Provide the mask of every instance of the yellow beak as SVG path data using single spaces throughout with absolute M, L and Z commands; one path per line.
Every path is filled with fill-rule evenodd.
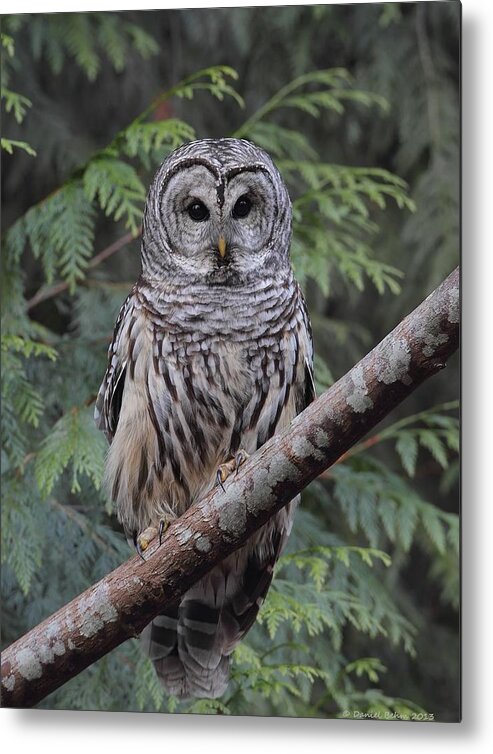
M 218 241 L 218 248 L 221 258 L 224 258 L 226 253 L 226 242 L 225 237 L 221 236 Z

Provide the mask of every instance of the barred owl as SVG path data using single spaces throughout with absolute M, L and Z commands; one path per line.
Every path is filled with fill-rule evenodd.
M 268 154 L 248 141 L 233 139 L 205 139 L 182 146 L 165 160 L 152 182 L 145 206 L 141 250 L 141 275 L 120 311 L 109 351 L 108 367 L 96 403 L 95 420 L 110 442 L 106 465 L 106 481 L 126 534 L 141 554 L 154 535 L 217 484 L 224 484 L 229 473 L 305 408 L 314 397 L 311 330 L 305 304 L 290 264 L 291 206 L 286 186 Z M 291 529 L 296 500 L 287 505 L 241 547 L 207 574 L 173 606 L 167 606 L 142 633 L 146 648 L 168 693 L 181 697 L 219 697 L 227 687 L 231 651 L 251 627 L 272 580 L 273 569 Z

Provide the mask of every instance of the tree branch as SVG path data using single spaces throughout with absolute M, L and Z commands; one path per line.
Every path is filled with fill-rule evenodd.
M 274 514 L 345 453 L 422 382 L 441 369 L 458 346 L 459 330 L 459 272 L 458 267 L 422 304 L 409 315 L 379 344 L 344 376 L 294 420 L 284 432 L 273 437 L 240 468 L 238 475 L 226 481 L 224 491 L 218 487 L 169 526 L 161 547 L 151 546 L 146 562 L 136 556 L 127 561 L 6 649 L 2 657 L 2 705 L 13 707 L 30 707 L 127 639 L 138 635 L 149 621 L 167 604 L 175 602 L 199 579 L 215 565 L 240 546 Z
M 130 232 L 121 237 L 90 259 L 87 266 L 91 269 L 97 266 L 131 242 L 140 236 L 141 230 L 137 234 Z M 43 287 L 38 290 L 31 299 L 26 302 L 26 311 L 29 311 L 40 303 L 50 298 L 55 297 L 69 288 L 69 283 L 65 281 L 60 282 L 48 287 Z

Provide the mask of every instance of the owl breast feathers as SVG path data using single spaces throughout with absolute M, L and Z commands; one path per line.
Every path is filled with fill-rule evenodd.
M 143 271 L 117 318 L 107 369 L 96 403 L 95 419 L 110 441 L 105 479 L 128 539 L 136 542 L 143 531 L 179 516 L 214 486 L 219 467 L 243 450 L 249 455 L 290 422 L 314 398 L 312 341 L 305 303 L 290 266 L 291 205 L 285 185 L 269 156 L 249 142 L 233 139 L 192 141 L 169 156 L 156 174 L 146 202 L 141 253 Z M 168 693 L 181 697 L 219 697 L 228 684 L 230 653 L 252 625 L 272 580 L 273 568 L 290 532 L 296 499 L 277 514 L 240 549 L 224 560 L 184 595 L 178 605 L 167 606 L 142 633 L 145 646 Z

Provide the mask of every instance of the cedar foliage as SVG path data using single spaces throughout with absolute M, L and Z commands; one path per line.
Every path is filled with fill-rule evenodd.
M 173 148 L 194 137 L 231 134 L 251 139 L 272 153 L 289 186 L 294 209 L 293 264 L 307 296 L 314 327 L 317 387 L 320 392 L 357 359 L 457 263 L 458 176 L 457 3 L 402 5 L 392 3 L 380 6 L 331 6 L 15 16 L 2 19 L 2 87 L 5 208 L 2 265 L 2 549 L 3 643 L 9 643 L 129 556 L 127 546 L 101 484 L 106 443 L 92 421 L 94 397 L 105 369 L 106 351 L 117 311 L 138 271 L 138 240 L 130 241 L 119 253 L 91 266 L 97 254 L 126 233 L 138 237 L 143 201 L 154 169 Z M 433 714 L 437 720 L 457 720 L 458 630 L 457 401 L 456 372 L 421 389 L 376 435 L 362 442 L 306 491 L 289 545 L 255 627 L 235 652 L 231 685 L 222 700 L 185 702 L 166 697 L 136 640 L 127 642 L 43 701 L 42 707 L 335 717 L 351 709 L 385 717 Z M 60 292 L 30 308 L 32 296 L 62 282 Z

